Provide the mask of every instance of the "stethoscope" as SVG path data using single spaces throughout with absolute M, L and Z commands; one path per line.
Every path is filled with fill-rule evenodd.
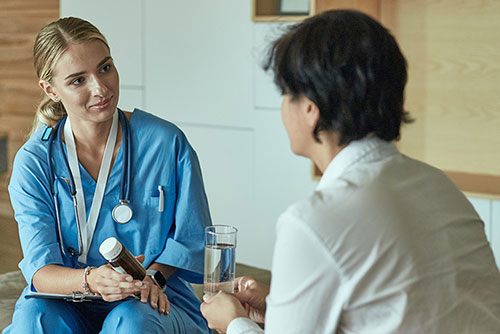
M 129 123 L 122 111 L 118 109 L 118 114 L 122 129 L 123 136 L 122 141 L 124 154 L 120 188 L 120 195 L 119 204 L 115 206 L 112 212 L 112 216 L 115 222 L 122 224 L 129 222 L 133 216 L 133 212 L 129 204 L 130 200 L 131 156 L 130 152 L 131 142 L 129 131 Z M 68 255 L 64 246 L 63 242 L 57 197 L 55 191 L 54 181 L 55 175 L 51 159 L 52 155 L 52 143 L 55 138 L 59 136 L 59 149 L 64 153 L 61 133 L 66 122 L 67 116 L 60 120 L 53 129 L 47 128 L 42 139 L 49 133 L 47 156 L 50 178 L 51 192 L 53 197 L 60 245 L 62 253 L 66 256 Z M 64 179 L 67 183 L 72 197 L 78 231 L 78 236 L 79 242 L 78 251 L 69 246 L 67 250 L 71 256 L 78 257 L 83 253 L 82 248 L 83 247 L 80 218 L 78 212 L 78 205 L 75 181 L 68 162 L 67 157 L 64 160 L 69 177 Z

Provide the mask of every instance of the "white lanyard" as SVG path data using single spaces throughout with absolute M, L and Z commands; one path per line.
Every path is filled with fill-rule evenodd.
M 98 217 L 102 203 L 104 193 L 106 186 L 117 136 L 118 120 L 118 114 L 116 111 L 113 116 L 113 120 L 100 167 L 95 191 L 88 219 L 87 219 L 85 201 L 80 174 L 79 164 L 77 155 L 75 142 L 69 117 L 67 118 L 64 130 L 65 139 L 68 155 L 68 161 L 75 184 L 77 200 L 77 208 L 79 216 L 83 221 L 80 222 L 81 226 L 81 231 L 77 232 L 82 234 L 82 253 L 77 260 L 82 263 L 87 263 L 87 256 L 96 226 Z

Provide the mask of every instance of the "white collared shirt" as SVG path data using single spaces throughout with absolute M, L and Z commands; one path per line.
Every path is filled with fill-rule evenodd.
M 273 258 L 271 291 L 267 299 L 266 333 L 354 333 L 358 334 L 401 333 L 451 334 L 462 333 L 478 334 L 500 333 L 500 277 L 481 220 L 467 199 L 441 171 L 400 154 L 393 144 L 370 136 L 364 139 L 352 142 L 335 157 L 326 170 L 314 193 L 305 200 L 292 205 L 280 217 L 277 224 L 277 238 Z M 258 327 L 250 327 L 249 319 L 240 318 L 233 321 L 228 328 L 227 334 L 244 334 L 263 333 Z

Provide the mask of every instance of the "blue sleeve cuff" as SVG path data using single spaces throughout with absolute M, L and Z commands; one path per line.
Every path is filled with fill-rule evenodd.
M 195 247 L 183 244 L 173 239 L 168 238 L 165 249 L 154 262 L 156 262 L 171 266 L 178 268 L 175 275 L 191 283 L 199 284 L 203 283 L 203 248 L 200 250 Z
M 58 245 L 51 245 L 53 246 L 38 247 L 38 249 L 30 250 L 30 258 L 24 257 L 19 264 L 19 268 L 20 268 L 28 284 L 31 284 L 34 274 L 40 269 L 45 266 L 51 264 L 64 266 L 64 263 L 62 259 L 60 250 Z

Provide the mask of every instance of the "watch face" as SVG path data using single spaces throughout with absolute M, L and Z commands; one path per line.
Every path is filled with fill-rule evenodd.
M 162 290 L 163 289 L 164 289 L 166 285 L 166 280 L 164 276 L 160 271 L 156 271 L 154 275 L 154 278 Z

